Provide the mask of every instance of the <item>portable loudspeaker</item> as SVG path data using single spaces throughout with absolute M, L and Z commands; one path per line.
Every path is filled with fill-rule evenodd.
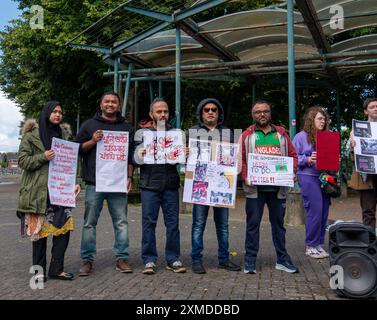
M 368 226 L 354 222 L 343 222 L 331 226 L 329 232 L 329 243 L 330 267 L 335 266 L 341 266 L 343 273 L 343 288 L 336 288 L 335 291 L 339 296 L 353 298 L 377 298 L 377 247 L 375 230 Z

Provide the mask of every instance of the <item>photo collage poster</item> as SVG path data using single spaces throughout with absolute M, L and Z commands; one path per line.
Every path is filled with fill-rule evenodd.
M 364 173 L 375 174 L 377 173 L 376 169 L 377 157 L 377 123 L 373 122 L 361 121 L 353 119 L 352 125 L 353 139 L 357 142 L 354 149 L 355 155 L 355 163 L 356 171 Z
M 238 144 L 223 143 L 190 139 L 189 146 L 190 151 L 186 168 L 186 176 L 184 190 L 184 202 L 211 206 L 228 207 L 233 208 L 235 205 L 237 178 L 238 152 Z

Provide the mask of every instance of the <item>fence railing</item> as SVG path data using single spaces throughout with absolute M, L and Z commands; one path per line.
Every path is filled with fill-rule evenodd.
M 22 173 L 22 169 L 18 168 L 11 168 L 13 169 L 7 168 L 0 168 L 0 175 L 18 175 Z

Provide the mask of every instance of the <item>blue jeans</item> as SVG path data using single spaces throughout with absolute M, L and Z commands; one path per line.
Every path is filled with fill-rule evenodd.
M 258 198 L 246 198 L 246 210 L 247 220 L 245 246 L 245 264 L 249 264 L 253 263 L 255 264 L 258 251 L 259 251 L 259 243 L 260 235 L 259 230 L 265 204 L 267 204 L 269 211 L 269 218 L 271 227 L 272 237 L 276 252 L 278 262 L 291 261 L 291 259 L 286 251 L 285 240 L 286 229 L 284 227 L 284 222 L 286 199 L 277 199 L 277 192 L 258 192 Z
M 191 255 L 193 263 L 202 262 L 203 239 L 203 235 L 205 228 L 207 220 L 209 210 L 209 206 L 193 204 L 193 210 L 192 214 L 193 218 L 192 229 L 192 251 Z M 229 234 L 228 229 L 228 223 L 229 209 L 227 208 L 213 207 L 214 215 L 214 220 L 215 224 L 218 243 L 218 260 L 220 264 L 225 263 L 229 261 L 229 245 L 228 238 Z
M 113 249 L 117 260 L 122 259 L 127 259 L 129 255 L 129 246 L 128 229 L 127 212 L 128 198 L 126 193 L 118 193 L 96 192 L 94 185 L 86 185 L 85 205 L 84 222 L 82 233 L 81 248 L 81 259 L 84 261 L 94 261 L 96 254 L 96 228 L 99 217 L 103 207 L 103 203 L 105 199 L 107 200 L 108 208 L 112 220 L 115 237 L 115 241 Z
M 143 189 L 141 190 L 142 212 L 142 259 L 144 264 L 151 262 L 157 263 L 157 257 L 156 238 L 155 231 L 159 213 L 161 206 L 163 212 L 164 222 L 166 230 L 165 258 L 167 263 L 170 264 L 178 260 L 180 255 L 180 243 L 179 220 L 179 195 L 178 190 L 166 190 L 159 192 Z

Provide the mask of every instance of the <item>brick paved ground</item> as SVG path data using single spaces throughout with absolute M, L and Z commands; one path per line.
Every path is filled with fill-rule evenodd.
M 158 225 L 158 250 L 160 254 L 157 273 L 151 277 L 141 274 L 143 268 L 140 255 L 141 227 L 141 206 L 129 206 L 130 262 L 134 269 L 133 274 L 121 274 L 115 270 L 115 262 L 112 250 L 113 242 L 113 232 L 110 218 L 106 207 L 101 216 L 97 231 L 97 258 L 94 272 L 91 276 L 82 278 L 78 277 L 73 281 L 60 281 L 48 280 L 43 290 L 31 290 L 29 286 L 31 258 L 31 240 L 19 238 L 19 222 L 15 214 L 17 183 L 15 184 L 0 184 L 0 275 L 3 280 L 0 284 L 0 299 L 150 299 L 156 300 L 195 299 L 211 300 L 224 299 L 258 299 L 331 300 L 339 298 L 329 289 L 328 260 L 315 260 L 304 256 L 304 227 L 287 227 L 287 248 L 294 261 L 300 268 L 300 274 L 288 274 L 274 269 L 275 255 L 271 239 L 271 232 L 266 213 L 261 228 L 261 246 L 258 258 L 256 275 L 246 275 L 242 272 L 229 272 L 217 268 L 217 245 L 213 221 L 211 215 L 206 229 L 205 240 L 204 263 L 207 269 L 207 275 L 193 274 L 189 268 L 187 274 L 175 274 L 165 269 L 163 250 L 164 246 L 164 228 L 161 218 Z M 239 253 L 233 260 L 238 263 L 243 263 L 245 227 L 244 218 L 244 203 L 240 198 L 236 210 L 232 210 L 230 220 L 230 250 Z M 83 212 L 82 196 L 81 194 L 78 208 L 74 210 L 76 229 L 72 234 L 70 243 L 66 255 L 66 271 L 77 273 L 80 264 L 79 249 Z M 334 201 L 329 218 L 347 220 L 354 219 L 358 220 L 358 200 L 353 194 L 346 199 Z M 186 266 L 190 266 L 191 232 L 191 214 L 180 214 L 181 243 L 181 259 Z M 50 239 L 48 249 L 52 248 Z

